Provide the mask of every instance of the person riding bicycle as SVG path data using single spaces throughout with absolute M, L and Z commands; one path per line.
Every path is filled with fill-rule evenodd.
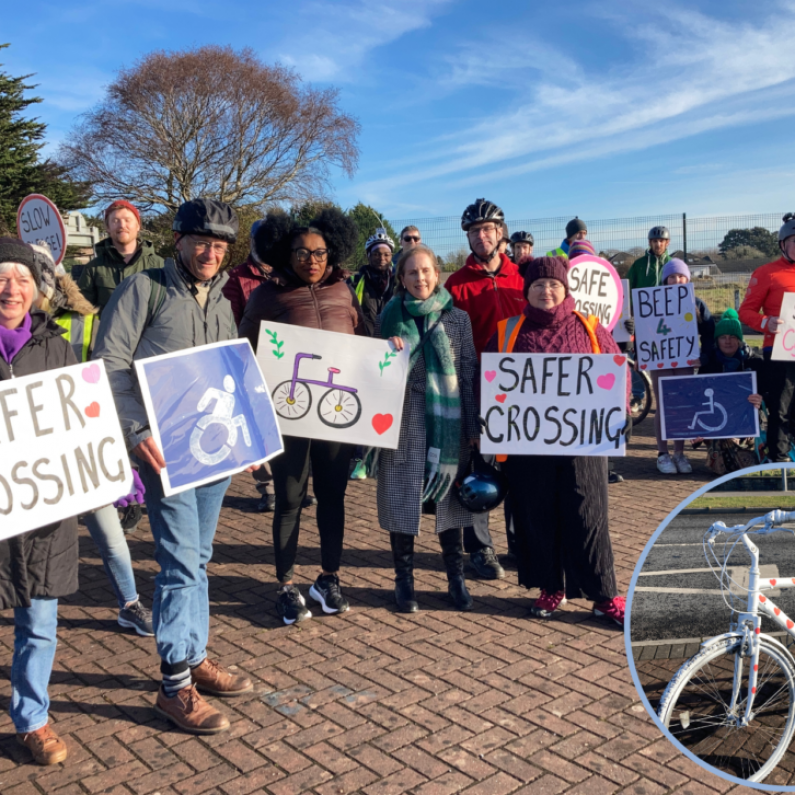
M 524 276 L 524 267 L 529 260 L 533 258 L 534 239 L 531 233 L 524 231 L 519 231 L 512 234 L 510 238 L 511 244 L 511 259 L 517 265 L 520 275 Z
M 566 226 L 566 236 L 558 248 L 552 250 L 546 253 L 546 257 L 565 256 L 569 257 L 569 248 L 573 242 L 587 238 L 587 224 L 576 216 L 575 218 L 568 222 Z
M 342 265 L 354 251 L 358 236 L 355 223 L 336 208 L 326 208 L 305 227 L 283 211 L 269 212 L 255 234 L 254 245 L 258 258 L 272 266 L 271 277 L 251 294 L 240 325 L 240 335 L 248 338 L 256 351 L 262 321 L 270 321 L 347 334 L 366 335 L 362 312 Z M 353 448 L 351 444 L 283 435 L 284 452 L 271 461 L 276 499 L 273 526 L 273 539 L 277 578 L 281 586 L 277 600 L 277 611 L 287 625 L 312 618 L 294 577 L 299 535 L 302 499 L 306 496 L 311 462 L 319 528 L 322 571 L 309 590 L 310 597 L 321 604 L 324 613 L 346 612 L 350 607 L 340 590 L 338 574 L 342 558 L 345 517 L 345 496 L 348 480 L 348 468 Z
M 395 244 L 385 228 L 380 227 L 366 240 L 365 249 L 367 261 L 351 279 L 351 283 L 361 306 L 367 336 L 374 336 L 375 321 L 393 295 L 395 284 L 392 268 L 392 260 Z
M 634 289 L 659 286 L 663 283 L 662 270 L 666 263 L 671 259 L 667 251 L 670 243 L 670 232 L 665 226 L 659 225 L 653 227 L 648 234 L 649 247 L 643 256 L 635 260 L 629 270 L 627 276 L 629 282 L 630 290 Z

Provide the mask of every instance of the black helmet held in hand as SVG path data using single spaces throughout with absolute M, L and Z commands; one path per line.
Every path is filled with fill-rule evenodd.
M 455 492 L 460 503 L 471 513 L 482 513 L 490 511 L 497 507 L 504 499 L 508 490 L 507 479 L 504 474 L 486 462 L 478 451 L 473 451 L 470 463 L 470 472 L 455 484 Z
M 172 226 L 172 230 L 183 235 L 188 234 L 211 236 L 231 244 L 235 243 L 239 229 L 239 221 L 234 211 L 228 204 L 216 200 L 199 198 L 191 200 L 182 204 L 177 211 Z
M 468 231 L 470 227 L 477 223 L 492 221 L 499 225 L 503 224 L 505 220 L 504 214 L 501 208 L 484 198 L 476 199 L 476 201 L 465 208 L 461 221 L 461 227 L 463 231 Z

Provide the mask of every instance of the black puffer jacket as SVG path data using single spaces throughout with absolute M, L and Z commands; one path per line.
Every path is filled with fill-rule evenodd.
M 0 610 L 16 607 L 29 607 L 31 598 L 67 596 L 78 589 L 78 549 L 77 518 L 73 518 L 0 541 Z M 0 357 L 0 381 L 34 374 L 42 371 L 55 369 L 77 363 L 71 347 L 62 336 L 64 330 L 55 324 L 44 312 L 32 310 L 32 337 L 15 357 L 10 365 Z

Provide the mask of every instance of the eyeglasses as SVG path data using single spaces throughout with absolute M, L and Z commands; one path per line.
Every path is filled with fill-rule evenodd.
M 402 239 L 405 242 L 420 242 L 421 238 L 418 236 L 404 235 Z
M 316 260 L 314 261 L 322 262 L 326 260 L 328 255 L 328 249 L 318 249 L 311 251 L 305 248 L 291 249 L 299 262 L 308 262 L 310 258 Z
M 467 232 L 468 235 L 472 237 L 478 237 L 485 234 L 486 235 L 493 233 L 497 231 L 497 227 L 492 224 L 488 224 L 480 226 L 476 228 L 470 228 Z
M 192 236 L 188 236 L 197 254 L 201 255 L 209 249 L 216 257 L 222 257 L 226 255 L 228 251 L 228 244 L 217 242 L 209 242 L 198 239 Z
M 545 292 L 546 290 L 550 290 L 554 292 L 557 292 L 565 290 L 565 286 L 560 282 L 556 280 L 551 281 L 537 281 L 532 283 L 529 288 L 536 292 Z

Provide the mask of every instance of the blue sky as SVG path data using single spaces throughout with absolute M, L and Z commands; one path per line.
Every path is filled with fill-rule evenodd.
M 338 2 L 218 0 L 118 0 L 111 4 L 90 0 L 59 3 L 30 0 L 5 10 L 0 28 L 0 41 L 12 44 L 0 53 L 3 69 L 15 75 L 33 72 L 44 102 L 35 110 L 48 125 L 50 151 L 67 135 L 77 116 L 98 101 L 117 70 L 152 49 L 178 49 L 209 43 L 252 47 L 264 61 L 287 63 L 312 85 L 340 88 L 340 105 L 362 123 L 360 166 L 354 178 L 335 176 L 335 199 L 346 207 L 365 200 L 391 219 L 458 215 L 478 195 L 502 204 L 509 218 L 572 216 L 605 218 L 685 211 L 691 216 L 794 210 L 795 3 L 772 0 L 754 4 L 737 0 L 675 2 L 515 2 L 456 0 L 342 0 Z

